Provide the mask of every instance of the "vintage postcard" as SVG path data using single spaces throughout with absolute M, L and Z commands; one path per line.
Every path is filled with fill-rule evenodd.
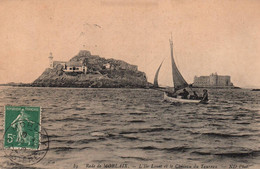
M 164 0 L 41 0 L 0 0 L 0 169 L 16 168 L 21 169 L 31 168 L 40 169 L 96 169 L 101 168 L 122 169 L 260 169 L 260 130 L 259 126 L 260 112 L 260 56 L 260 0 Z

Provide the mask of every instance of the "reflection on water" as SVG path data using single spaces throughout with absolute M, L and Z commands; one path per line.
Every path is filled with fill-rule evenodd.
M 72 168 L 74 163 L 85 169 L 85 164 L 112 163 L 127 163 L 130 168 L 144 163 L 163 164 L 217 164 L 218 168 L 227 167 L 231 164 L 236 163 L 255 167 L 260 164 L 259 159 L 260 150 L 259 143 L 259 128 L 260 92 L 254 92 L 247 90 L 218 90 L 214 89 L 209 91 L 211 101 L 208 105 L 192 104 L 179 104 L 175 105 L 162 101 L 163 93 L 154 90 L 136 89 L 81 89 L 59 88 L 28 88 L 0 87 L 0 112 L 1 124 L 3 124 L 3 105 L 14 105 L 42 106 L 42 125 L 47 131 L 50 138 L 50 150 L 44 159 L 34 167 L 43 168 Z M 9 166 L 14 166 L 1 150 L 0 155 L 0 169 Z M 3 125 L 0 125 L 0 132 L 3 136 Z

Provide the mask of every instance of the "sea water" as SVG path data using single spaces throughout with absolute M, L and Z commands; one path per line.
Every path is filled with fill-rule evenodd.
M 236 168 L 256 168 L 260 166 L 259 156 L 260 152 L 260 130 L 259 126 L 260 116 L 260 92 L 255 92 L 243 89 L 213 89 L 209 90 L 210 104 L 174 104 L 163 101 L 163 93 L 152 89 L 113 89 L 49 88 L 14 87 L 0 87 L 0 124 L 1 144 L 3 141 L 4 105 L 23 106 L 38 106 L 42 107 L 41 120 L 41 126 L 46 129 L 50 140 L 48 153 L 40 162 L 30 167 L 41 168 L 95 168 L 99 167 L 104 168 L 155 168 L 187 168 L 197 166 L 201 168 L 205 167 L 229 168 L 236 165 Z M 18 167 L 6 157 L 1 146 L 0 159 L 0 168 Z

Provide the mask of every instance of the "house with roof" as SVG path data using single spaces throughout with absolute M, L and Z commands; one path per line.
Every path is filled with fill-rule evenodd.
M 110 63 L 107 63 L 103 64 L 103 67 L 106 69 L 110 69 L 111 68 L 111 64 Z
M 71 61 L 66 63 L 64 68 L 63 71 L 66 72 L 75 72 L 82 73 L 86 74 L 87 72 L 87 66 L 86 66 L 82 64 L 84 63 L 80 62 Z
M 62 70 L 65 72 L 70 73 L 74 72 L 78 73 L 82 73 L 86 74 L 87 72 L 87 66 L 83 64 L 83 61 L 71 61 L 67 62 L 63 61 L 53 61 L 53 57 L 51 52 L 50 54 L 49 59 L 49 68 L 52 69 L 58 65 L 61 65 L 62 66 Z

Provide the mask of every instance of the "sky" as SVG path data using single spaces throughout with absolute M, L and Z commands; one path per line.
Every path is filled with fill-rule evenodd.
M 0 83 L 17 82 L 29 83 L 34 81 L 48 66 L 48 57 L 50 52 L 53 52 L 54 60 L 67 61 L 74 56 L 81 50 L 89 50 L 93 54 L 106 58 L 111 58 L 123 60 L 131 64 L 138 65 L 138 69 L 146 73 L 149 82 L 153 82 L 154 75 L 162 60 L 165 59 L 159 75 L 159 84 L 172 86 L 172 80 L 170 62 L 170 52 L 169 39 L 172 33 L 174 48 L 174 54 L 179 70 L 188 83 L 192 83 L 194 76 L 209 75 L 216 72 L 220 75 L 230 75 L 234 85 L 241 87 L 260 87 L 260 1 L 256 0 L 192 0 L 166 0 L 162 1 L 156 0 L 98 0 L 94 1 L 82 0 L 46 0 L 42 1 L 26 0 L 0 0 Z

